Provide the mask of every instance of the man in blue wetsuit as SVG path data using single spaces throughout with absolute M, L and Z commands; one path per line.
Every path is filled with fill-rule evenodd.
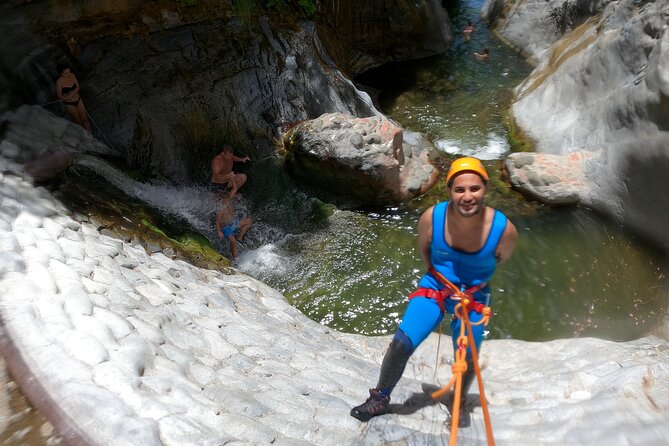
M 488 185 L 488 174 L 478 158 L 465 157 L 453 161 L 446 177 L 451 201 L 438 203 L 430 208 L 420 217 L 418 225 L 418 244 L 421 257 L 427 269 L 433 268 L 451 282 L 463 290 L 473 289 L 474 300 L 489 306 L 490 292 L 487 283 L 493 275 L 497 264 L 504 262 L 512 255 L 517 239 L 516 227 L 500 212 L 485 206 L 485 196 Z M 402 375 L 409 357 L 422 341 L 441 323 L 445 312 L 453 313 L 456 302 L 448 298 L 448 292 L 438 293 L 446 287 L 430 271 L 420 279 L 418 291 L 412 293 L 401 323 L 384 357 L 378 382 L 366 402 L 352 409 L 350 415 L 364 422 L 375 416 L 387 413 L 392 391 Z M 462 382 L 462 404 L 466 399 L 467 390 L 476 376 L 469 348 L 467 354 L 468 367 Z M 479 351 L 483 338 L 483 325 L 472 326 L 476 347 Z M 457 340 L 460 330 L 460 319 L 454 318 L 451 323 L 454 349 L 457 349 Z M 481 321 L 482 315 L 473 311 L 468 315 L 473 323 Z

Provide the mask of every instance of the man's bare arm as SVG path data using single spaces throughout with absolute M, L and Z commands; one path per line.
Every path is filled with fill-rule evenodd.
M 213 158 L 211 164 L 212 173 L 214 176 L 218 174 L 219 174 L 220 168 L 220 163 L 218 157 L 219 156 L 217 156 Z
M 245 162 L 250 161 L 250 158 L 248 156 L 242 157 L 238 157 L 234 155 L 233 154 L 232 160 L 236 162 Z
M 516 244 L 518 236 L 516 228 L 510 220 L 508 220 L 506 227 L 499 242 L 496 253 L 497 263 L 500 264 L 504 262 L 510 258 L 514 251 Z
M 427 270 L 432 265 L 431 258 L 431 252 L 430 248 L 432 239 L 432 219 L 434 207 L 431 207 L 421 215 L 418 224 L 418 247 L 421 258 Z

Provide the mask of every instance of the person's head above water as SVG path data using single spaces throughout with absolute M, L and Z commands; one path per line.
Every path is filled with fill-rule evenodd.
M 480 176 L 486 185 L 489 177 L 485 168 L 479 159 L 472 157 L 463 157 L 453 161 L 447 173 L 446 179 L 447 187 L 451 188 L 455 177 L 463 173 L 474 173 Z

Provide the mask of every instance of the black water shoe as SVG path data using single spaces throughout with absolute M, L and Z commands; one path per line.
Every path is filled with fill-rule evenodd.
M 387 413 L 390 400 L 390 396 L 383 396 L 377 389 L 369 389 L 370 396 L 365 403 L 355 407 L 351 410 L 350 415 L 362 421 L 367 421 L 373 417 Z

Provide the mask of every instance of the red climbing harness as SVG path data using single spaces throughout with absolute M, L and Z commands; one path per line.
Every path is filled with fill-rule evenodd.
M 473 294 L 485 287 L 486 283 L 480 284 L 466 289 L 462 291 L 434 268 L 431 266 L 428 271 L 438 282 L 445 286 L 443 290 L 437 290 L 420 287 L 415 291 L 408 295 L 408 300 L 419 296 L 436 300 L 442 313 L 445 312 L 445 300 L 449 298 L 454 300 L 459 301 L 464 297 L 468 297 L 470 301 L 468 307 L 468 309 L 476 312 L 482 314 L 486 305 L 475 301 L 473 297 Z

